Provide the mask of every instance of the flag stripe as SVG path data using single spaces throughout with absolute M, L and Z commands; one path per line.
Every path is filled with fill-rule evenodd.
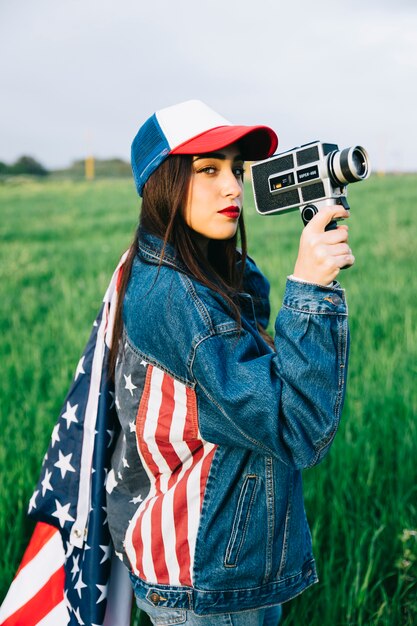
M 16 575 L 18 575 L 21 569 L 27 565 L 33 559 L 45 543 L 46 544 L 58 532 L 56 528 L 40 521 L 36 526 L 25 552 Z
M 136 428 L 138 450 L 151 482 L 150 492 L 133 518 L 126 534 L 125 548 L 136 574 L 147 581 L 162 584 L 192 586 L 192 573 L 196 540 L 201 514 L 201 504 L 208 474 L 216 446 L 203 440 L 198 429 L 196 393 L 155 366 L 148 365 L 144 389 L 137 415 Z
M 39 546 L 39 541 L 44 533 L 44 525 L 40 526 L 39 523 L 34 530 L 34 542 L 31 541 L 30 551 L 32 554 L 32 558 L 29 562 L 25 554 L 24 558 L 26 565 L 20 568 L 1 607 L 0 618 L 5 619 L 15 613 L 24 605 L 32 602 L 32 599 L 43 589 L 54 574 L 61 569 L 64 563 L 64 552 L 61 537 L 59 531 L 55 529 L 53 533 L 43 546 L 40 546 L 36 554 L 34 551 L 34 546 Z M 63 585 L 61 588 L 61 594 L 63 597 Z
M 117 616 L 113 623 L 125 626 L 130 622 L 131 585 L 127 575 L 123 583 L 126 592 L 113 597 L 111 607 L 104 601 L 96 602 L 97 597 L 106 597 L 110 573 L 108 563 L 99 562 L 101 548 L 109 543 L 105 509 L 98 504 L 103 501 L 99 492 L 103 485 L 108 452 L 108 435 L 115 416 L 111 399 L 111 385 L 108 381 L 106 353 L 111 344 L 117 295 L 117 287 L 120 283 L 122 269 L 127 253 L 125 253 L 114 273 L 103 300 L 103 305 L 96 320 L 67 397 L 68 403 L 85 407 L 78 416 L 77 431 L 67 429 L 58 435 L 60 421 L 54 429 L 50 446 L 43 465 L 44 478 L 31 500 L 30 510 L 35 519 L 47 519 L 66 515 L 66 520 L 58 518 L 65 532 L 71 532 L 66 555 L 60 533 L 55 527 L 53 520 L 50 525 L 38 522 L 19 568 L 0 609 L 0 626 L 67 626 L 70 620 L 69 606 L 74 610 L 70 617 L 81 624 L 111 624 L 105 616 L 113 614 Z M 51 467 L 55 467 L 57 442 L 60 448 L 69 444 L 76 460 L 79 482 L 78 491 L 70 505 L 73 518 L 67 509 L 67 483 L 63 483 L 55 493 L 49 495 L 44 483 Z M 76 517 L 75 525 L 68 523 Z M 87 534 L 89 545 L 84 545 Z M 121 598 L 123 606 L 119 606 Z
M 17 625 L 33 626 L 38 625 L 40 621 L 47 616 L 50 611 L 63 602 L 63 591 L 65 576 L 63 565 L 47 582 L 47 583 L 22 606 L 2 622 L 2 626 L 19 626 Z M 24 585 L 21 590 L 24 591 Z
M 39 622 L 38 622 L 37 626 L 61 626 L 67 624 L 69 619 L 67 606 L 64 600 L 56 606 Z
M 94 352 L 90 385 L 84 420 L 84 430 L 83 443 L 81 453 L 81 462 L 79 470 L 79 489 L 78 496 L 77 517 L 71 531 L 71 540 L 77 547 L 82 547 L 85 537 L 85 531 L 87 524 L 88 515 L 90 510 L 91 471 L 94 448 L 95 431 L 99 398 L 104 355 L 105 353 L 105 328 L 107 324 L 108 306 L 105 305 L 101 321 L 97 335 L 97 340 Z

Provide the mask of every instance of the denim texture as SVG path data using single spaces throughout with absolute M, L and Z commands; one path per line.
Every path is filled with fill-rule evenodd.
M 199 616 L 193 612 L 182 609 L 164 609 L 156 608 L 144 600 L 137 599 L 137 606 L 148 615 L 155 626 L 171 626 L 179 624 L 184 624 L 187 626 L 278 626 L 281 618 L 282 612 L 281 606 L 276 606 L 266 609 L 257 609 L 235 613 L 225 613 L 214 615 Z
M 161 262 L 162 241 L 142 231 L 139 252 L 134 264 L 124 303 L 124 323 L 126 336 L 137 354 L 138 367 L 142 359 L 160 368 L 195 391 L 198 403 L 198 425 L 203 439 L 217 445 L 204 493 L 193 568 L 193 587 L 173 587 L 146 582 L 132 575 L 136 597 L 155 606 L 194 611 L 198 615 L 216 614 L 262 608 L 287 601 L 317 581 L 310 532 L 304 508 L 301 471 L 320 462 L 328 451 L 338 427 L 345 393 L 348 351 L 347 307 L 344 292 L 337 283 L 331 288 L 288 280 L 282 306 L 275 320 L 275 353 L 257 332 L 256 321 L 261 320 L 264 326 L 269 315 L 269 284 L 253 262 L 249 259 L 245 279 L 245 293 L 241 294 L 242 324 L 240 329 L 221 296 L 189 277 L 170 246 L 166 248 Z

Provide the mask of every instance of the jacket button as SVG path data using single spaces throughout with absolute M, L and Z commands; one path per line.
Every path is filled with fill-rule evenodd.
M 161 598 L 159 594 L 154 592 L 155 593 L 150 594 L 149 598 L 153 604 L 156 604 L 160 602 Z

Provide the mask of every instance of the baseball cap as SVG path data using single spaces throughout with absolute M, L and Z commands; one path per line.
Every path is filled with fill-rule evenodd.
M 138 194 L 142 195 L 144 186 L 149 177 L 166 158 L 173 154 L 201 154 L 218 150 L 238 141 L 244 159 L 252 161 L 263 159 L 272 155 L 276 150 L 278 143 L 277 135 L 271 128 L 261 125 L 254 126 L 234 125 L 201 101 L 197 100 L 189 100 L 157 111 L 141 126 L 132 143 L 131 152 L 131 161 L 133 174 Z

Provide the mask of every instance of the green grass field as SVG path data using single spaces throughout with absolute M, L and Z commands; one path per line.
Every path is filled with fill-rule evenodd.
M 417 175 L 376 177 L 348 189 L 351 205 L 350 242 L 356 256 L 356 266 L 341 273 L 341 282 L 347 290 L 352 341 L 348 392 L 341 428 L 330 453 L 322 465 L 305 472 L 306 507 L 313 533 L 320 583 L 285 607 L 285 626 L 417 625 L 417 337 L 416 242 Z M 0 433 L 0 601 L 7 591 L 33 527 L 25 513 L 52 430 L 105 289 L 120 254 L 128 247 L 135 227 L 139 205 L 131 182 L 124 180 L 91 182 L 26 181 L 0 184 L 0 284 L 1 374 Z M 298 213 L 274 217 L 259 217 L 248 199 L 246 211 L 250 251 L 272 283 L 272 305 L 278 311 L 287 274 L 292 272 L 302 225 Z

